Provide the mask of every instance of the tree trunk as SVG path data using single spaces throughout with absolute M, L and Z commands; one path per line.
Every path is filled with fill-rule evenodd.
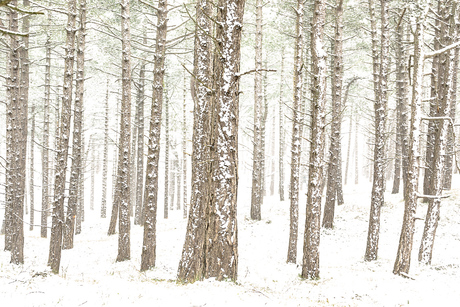
M 284 201 L 284 142 L 285 134 L 284 131 L 284 119 L 283 104 L 284 106 L 283 97 L 283 90 L 284 70 L 284 66 L 285 52 L 283 47 L 282 52 L 281 58 L 280 81 L 280 86 L 279 109 L 279 189 L 280 201 Z
M 164 103 L 165 109 L 165 167 L 164 190 L 164 218 L 166 219 L 168 218 L 169 208 L 168 209 L 169 201 L 169 197 L 170 189 L 169 185 L 170 181 L 169 177 L 170 173 L 170 169 L 169 164 L 170 161 L 169 156 L 170 147 L 169 130 L 169 102 L 166 94 L 165 105 Z
M 42 160 L 42 195 L 41 218 L 41 238 L 47 238 L 47 221 L 49 206 L 50 191 L 49 172 L 50 174 L 49 165 L 49 148 L 50 144 L 49 140 L 50 130 L 50 115 L 49 111 L 50 105 L 50 90 L 51 68 L 51 35 L 48 31 L 45 47 L 46 51 L 45 62 L 45 73 L 44 77 L 45 81 L 45 92 L 43 112 L 44 123 L 43 124 L 43 137 Z
M 64 232 L 64 240 L 63 249 L 69 249 L 73 248 L 75 222 L 77 211 L 79 191 L 79 180 L 82 175 L 81 172 L 82 165 L 81 136 L 83 119 L 84 91 L 84 78 L 85 42 L 86 8 L 86 0 L 80 0 L 80 6 L 79 10 L 80 16 L 80 26 L 77 39 L 77 63 L 75 100 L 74 115 L 74 126 L 72 152 L 72 160 L 69 191 L 70 195 L 69 197 Z
M 262 187 L 262 161 L 263 157 L 262 148 L 262 123 L 263 111 L 262 104 L 263 100 L 262 77 L 262 34 L 263 12 L 262 0 L 256 0 L 256 18 L 255 41 L 255 64 L 254 87 L 254 116 L 253 139 L 253 161 L 252 178 L 251 201 L 251 219 L 256 220 L 261 220 L 261 207 L 263 202 Z
M 342 40 L 343 42 L 343 0 L 337 0 L 335 8 L 335 34 L 333 46 L 332 77 L 332 118 L 329 154 L 329 161 L 327 173 L 327 188 L 322 227 L 332 229 L 333 225 L 336 200 L 340 205 L 338 196 L 343 194 L 339 189 L 341 186 L 341 158 L 341 131 L 342 109 L 343 63 Z M 343 204 L 343 196 L 342 201 Z
M 75 39 L 77 10 L 75 0 L 68 0 L 68 19 L 66 29 L 67 32 L 65 66 L 63 92 L 62 107 L 59 134 L 59 141 L 57 149 L 57 153 L 55 177 L 54 200 L 52 217 L 52 221 L 49 256 L 48 263 L 54 273 L 59 273 L 60 266 L 64 218 L 64 206 L 66 174 L 70 132 L 71 116 L 71 109 L 74 65 Z
M 304 0 L 299 0 L 297 3 L 296 15 L 296 33 L 294 61 L 294 87 L 292 123 L 291 163 L 290 190 L 290 226 L 287 263 L 295 263 L 297 254 L 298 228 L 299 194 L 300 169 L 302 124 L 301 121 L 301 105 L 303 78 L 302 70 L 303 66 L 304 33 L 303 29 L 304 23 Z
M 313 79 L 311 91 L 312 95 L 311 106 L 311 143 L 310 152 L 308 190 L 307 197 L 306 220 L 303 253 L 302 269 L 301 276 L 304 278 L 319 279 L 319 260 L 320 226 L 321 208 L 322 192 L 321 185 L 323 175 L 325 132 L 325 124 L 326 82 L 327 75 L 326 68 L 326 52 L 323 41 L 326 10 L 326 2 L 323 0 L 315 0 L 313 20 L 312 23 L 311 44 L 312 66 L 312 79 Z
M 104 129 L 104 145 L 103 168 L 102 189 L 101 210 L 101 218 L 106 218 L 107 208 L 107 191 L 108 169 L 108 162 L 109 140 L 109 79 L 107 79 L 106 95 L 105 102 L 105 106 Z
M 143 187 L 144 159 L 144 112 L 145 90 L 145 74 L 146 66 L 145 62 L 142 62 L 139 74 L 138 94 L 137 101 L 138 122 L 137 133 L 137 168 L 136 191 L 135 212 L 134 225 L 141 225 L 143 212 L 143 199 L 142 195 L 143 191 Z
M 129 0 L 121 0 L 121 15 L 122 19 L 121 23 L 122 43 L 122 89 L 121 114 L 119 144 L 120 149 L 119 154 L 117 172 L 117 186 L 118 194 L 115 200 L 118 204 L 119 221 L 118 248 L 117 262 L 128 260 L 130 259 L 130 217 L 129 213 L 130 195 L 129 169 L 130 163 L 130 144 L 131 122 L 131 51 L 130 42 L 131 38 L 130 33 L 130 5 Z
M 156 258 L 156 223 L 157 209 L 158 187 L 158 172 L 160 149 L 161 121 L 164 86 L 165 53 L 167 29 L 167 0 L 160 0 L 158 4 L 157 15 L 158 19 L 157 26 L 154 71 L 153 94 L 150 124 L 147 165 L 144 200 L 144 212 L 145 216 L 143 242 L 141 260 L 141 272 L 154 267 Z M 165 190 L 165 197 L 169 191 Z
M 34 201 L 35 196 L 34 195 L 35 184 L 34 181 L 34 171 L 35 173 L 34 164 L 34 156 L 35 134 L 35 105 L 32 105 L 31 108 L 32 117 L 31 120 L 31 124 L 30 151 L 30 171 L 29 186 L 30 192 L 29 190 L 30 196 L 30 221 L 29 230 L 32 231 L 34 227 L 34 218 L 35 214 Z
M 377 90 L 374 103 L 375 119 L 374 150 L 373 184 L 372 188 L 371 205 L 367 242 L 365 256 L 365 261 L 372 261 L 377 259 L 380 227 L 380 210 L 384 203 L 385 178 L 385 145 L 386 133 L 385 135 L 386 123 L 387 95 L 387 85 L 389 61 L 388 55 L 389 53 L 389 39 L 388 32 L 389 28 L 388 21 L 388 13 L 387 0 L 381 0 L 381 37 L 380 58 Z M 370 11 L 373 11 L 373 4 L 371 0 L 369 2 Z M 374 56 L 374 66 L 378 58 Z
M 213 73 L 211 60 L 212 48 L 212 41 L 209 35 L 212 30 L 210 18 L 211 14 L 212 2 L 208 0 L 198 0 L 196 6 L 196 21 L 194 56 L 194 69 L 191 81 L 191 91 L 194 104 L 194 116 L 192 144 L 191 196 L 186 236 L 178 269 L 178 280 L 185 282 L 192 282 L 203 279 L 205 274 L 205 261 L 207 245 L 206 234 L 210 210 L 211 188 L 209 179 L 211 168 L 210 154 L 211 110 L 211 93 Z
M 186 95 L 187 91 L 186 82 L 186 75 L 184 70 L 184 75 L 183 98 L 183 111 L 182 140 L 182 168 L 183 176 L 182 174 L 183 186 L 183 218 L 187 218 L 187 206 L 188 202 L 187 189 L 187 131 L 186 102 Z

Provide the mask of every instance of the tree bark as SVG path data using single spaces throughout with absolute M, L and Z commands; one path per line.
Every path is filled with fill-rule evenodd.
M 301 145 L 302 126 L 301 119 L 301 106 L 303 78 L 302 70 L 303 66 L 304 33 L 303 29 L 304 23 L 304 0 L 297 1 L 296 15 L 296 27 L 295 42 L 294 65 L 294 82 L 292 125 L 291 160 L 290 192 L 289 196 L 290 200 L 290 226 L 287 263 L 295 263 L 297 254 L 298 227 L 299 196 Z
M 343 48 L 342 44 L 343 38 L 343 0 L 337 0 L 335 8 L 335 33 L 333 46 L 332 77 L 332 118 L 329 155 L 329 161 L 327 173 L 327 188 L 322 227 L 332 229 L 333 225 L 336 200 L 339 205 L 339 195 L 342 195 L 342 204 L 343 202 L 343 193 L 338 189 L 341 188 L 341 166 L 341 131 L 342 109 L 343 64 Z
M 388 90 L 387 85 L 389 61 L 389 33 L 387 0 L 381 0 L 381 34 L 380 59 L 379 64 L 375 64 L 378 59 L 374 50 L 373 55 L 374 67 L 379 66 L 378 81 L 374 104 L 375 119 L 374 148 L 374 155 L 373 180 L 368 233 L 365 257 L 365 261 L 372 261 L 377 259 L 380 227 L 380 210 L 384 203 L 385 178 L 385 152 L 386 126 L 387 92 Z M 369 3 L 372 18 L 373 5 L 372 0 Z M 374 43 L 372 47 L 377 47 Z
M 139 74 L 138 94 L 137 101 L 138 122 L 137 133 L 137 168 L 136 191 L 135 212 L 134 225 L 140 225 L 143 219 L 142 217 L 143 209 L 143 199 L 142 195 L 143 191 L 143 187 L 144 159 L 144 112 L 145 90 L 145 74 L 146 66 L 145 62 L 142 62 Z
M 284 145 L 285 139 L 284 141 L 285 136 L 284 129 L 284 119 L 283 104 L 284 106 L 283 97 L 283 91 L 284 69 L 285 51 L 283 47 L 281 57 L 280 81 L 280 85 L 279 108 L 279 189 L 280 201 L 284 201 Z
M 57 150 L 57 160 L 55 175 L 54 200 L 53 204 L 52 221 L 48 264 L 53 272 L 57 274 L 60 268 L 61 254 L 64 220 L 64 200 L 68 151 L 69 147 L 70 128 L 71 120 L 71 110 L 74 64 L 76 22 L 77 12 L 75 0 L 68 0 L 68 17 L 66 29 L 67 32 L 65 65 L 63 90 L 62 107 L 59 134 L 59 140 Z
M 161 119 L 162 112 L 164 85 L 165 53 L 167 29 L 167 15 L 168 13 L 166 0 L 160 0 L 158 4 L 157 13 L 158 20 L 157 27 L 154 70 L 153 93 L 150 124 L 148 149 L 147 168 L 145 183 L 144 206 L 144 214 L 145 216 L 143 242 L 141 260 L 141 272 L 154 267 L 156 258 L 156 223 L 157 209 L 158 187 L 158 172 L 160 149 Z M 168 193 L 165 189 L 165 198 Z
M 104 145 L 103 168 L 102 188 L 101 211 L 101 218 L 106 218 L 107 208 L 107 191 L 108 169 L 108 162 L 109 140 L 109 79 L 107 79 L 106 94 L 105 101 L 104 132 Z
M 326 2 L 323 0 L 315 0 L 312 25 L 311 42 L 312 68 L 312 86 L 311 91 L 312 95 L 311 106 L 311 141 L 309 167 L 309 173 L 306 215 L 306 222 L 304 240 L 302 268 L 301 277 L 315 279 L 319 278 L 319 260 L 320 226 L 322 191 L 321 184 L 323 179 L 325 128 L 326 79 L 327 77 L 326 51 L 324 47 L 324 28 L 326 13 Z

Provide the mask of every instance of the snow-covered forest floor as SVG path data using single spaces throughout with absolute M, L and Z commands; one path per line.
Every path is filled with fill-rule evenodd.
M 185 234 L 186 220 L 182 218 L 182 211 L 172 211 L 168 220 L 163 219 L 161 203 L 157 225 L 157 253 L 156 268 L 146 273 L 139 272 L 142 238 L 142 229 L 138 226 L 131 226 L 131 260 L 120 263 L 115 262 L 118 236 L 106 236 L 109 219 L 99 219 L 99 205 L 91 212 L 88 207 L 81 235 L 76 236 L 74 250 L 63 250 L 60 275 L 52 275 L 46 265 L 48 257 L 49 239 L 41 239 L 38 226 L 31 232 L 25 227 L 25 265 L 19 266 L 9 264 L 10 254 L 4 251 L 4 236 L 0 236 L 0 306 L 236 306 L 458 306 L 460 299 L 460 175 L 454 175 L 452 197 L 443 201 L 431 266 L 418 265 L 417 257 L 424 221 L 417 220 L 410 275 L 415 280 L 394 276 L 392 271 L 398 245 L 404 207 L 402 194 L 394 195 L 387 193 L 382 215 L 378 261 L 370 263 L 363 261 L 367 234 L 371 187 L 369 183 L 344 186 L 345 205 L 336 208 L 335 230 L 322 230 L 321 241 L 321 279 L 314 281 L 299 278 L 302 255 L 305 214 L 305 195 L 301 197 L 300 226 L 297 265 L 286 264 L 289 223 L 289 201 L 280 202 L 278 195 L 265 197 L 261 221 L 256 222 L 249 220 L 250 188 L 240 187 L 238 212 L 239 234 L 239 273 L 237 282 L 217 282 L 213 280 L 206 280 L 187 285 L 178 284 L 175 280 Z M 423 218 L 426 212 L 426 204 L 419 204 L 417 216 Z

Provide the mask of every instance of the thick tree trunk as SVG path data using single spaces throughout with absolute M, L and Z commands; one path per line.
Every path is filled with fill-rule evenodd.
M 167 28 L 167 15 L 168 13 L 166 0 L 160 0 L 158 4 L 157 15 L 158 19 L 157 24 L 154 70 L 153 93 L 150 124 L 148 150 L 147 167 L 145 183 L 144 206 L 144 227 L 143 242 L 141 260 L 141 272 L 154 267 L 156 258 L 156 222 L 157 210 L 158 188 L 158 174 L 160 150 L 160 144 L 162 105 L 163 105 L 165 55 Z M 165 190 L 165 197 L 169 191 Z
M 63 92 L 62 106 L 57 153 L 55 177 L 54 200 L 53 204 L 52 223 L 48 264 L 54 273 L 59 273 L 60 266 L 64 219 L 64 206 L 66 174 L 71 122 L 71 110 L 74 64 L 75 42 L 77 9 L 75 0 L 68 0 L 68 19 L 66 29 L 67 32 L 65 66 Z
M 130 217 L 129 213 L 130 197 L 130 184 L 129 180 L 130 152 L 131 116 L 131 49 L 130 42 L 131 38 L 130 33 L 130 4 L 129 0 L 121 0 L 121 15 L 122 19 L 121 23 L 122 43 L 122 89 L 121 114 L 119 144 L 119 152 L 117 172 L 117 188 L 118 192 L 115 201 L 118 205 L 119 220 L 118 249 L 117 262 L 128 260 L 130 259 Z
M 302 71 L 303 65 L 304 33 L 303 29 L 304 23 L 304 0 L 299 0 L 297 3 L 296 15 L 296 25 L 294 63 L 294 84 L 292 124 L 291 160 L 290 193 L 289 192 L 290 203 L 290 227 L 287 260 L 288 263 L 295 263 L 297 254 L 298 228 L 299 194 L 301 155 L 301 134 L 302 136 L 301 109 L 303 77 Z
M 311 90 L 312 94 L 311 109 L 312 114 L 311 119 L 311 141 L 309 167 L 309 173 L 306 215 L 306 222 L 304 240 L 302 268 L 301 277 L 315 279 L 319 278 L 319 260 L 320 226 L 322 191 L 321 184 L 323 179 L 325 131 L 326 97 L 326 80 L 327 76 L 326 67 L 326 51 L 324 47 L 324 28 L 326 13 L 326 2 L 323 0 L 315 0 L 311 39 L 312 71 L 313 80 Z
M 178 280 L 185 282 L 192 282 L 203 279 L 205 274 L 206 238 L 207 225 L 209 221 L 211 189 L 209 176 L 211 169 L 210 153 L 211 111 L 211 95 L 210 90 L 212 86 L 212 42 L 210 35 L 212 28 L 210 19 L 212 4 L 210 0 L 198 0 L 196 7 L 196 18 L 197 22 L 195 36 L 194 61 L 194 69 L 191 81 L 191 91 L 194 104 L 194 118 L 192 144 L 191 197 L 187 228 L 181 259 L 178 270 Z
M 374 104 L 374 118 L 375 122 L 374 147 L 373 176 L 372 194 L 371 197 L 371 206 L 367 242 L 365 256 L 365 261 L 372 261 L 377 259 L 380 228 L 380 210 L 384 203 L 385 177 L 385 157 L 386 121 L 387 97 L 387 85 L 389 61 L 389 33 L 387 0 L 381 0 L 381 35 L 380 58 L 379 64 L 375 65 L 376 60 L 378 64 L 378 57 L 373 57 L 374 66 L 379 65 L 378 81 Z M 369 5 L 371 12 L 371 19 L 372 17 L 373 5 L 372 0 L 370 0 Z M 373 42 L 373 47 L 377 46 Z M 373 49 L 373 56 L 375 51 Z

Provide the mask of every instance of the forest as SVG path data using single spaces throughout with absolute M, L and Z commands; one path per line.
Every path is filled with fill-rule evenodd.
M 0 306 L 100 306 L 109 304 L 179 306 L 455 306 L 460 299 L 460 201 L 459 126 L 456 107 L 460 50 L 460 1 L 456 0 L 102 0 L 0 0 Z

